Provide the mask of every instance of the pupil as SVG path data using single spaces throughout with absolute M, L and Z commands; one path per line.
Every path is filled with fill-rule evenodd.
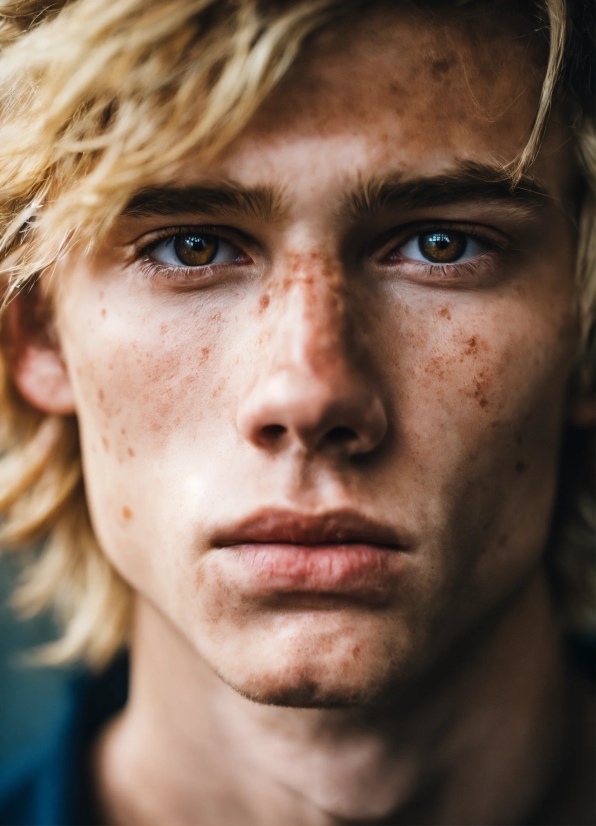
M 434 231 L 425 233 L 419 235 L 419 249 L 423 256 L 433 263 L 450 263 L 455 261 L 461 257 L 465 251 L 467 243 L 467 238 L 463 233 L 455 232 L 439 232 Z
M 218 242 L 213 236 L 205 235 L 177 235 L 174 240 L 174 251 L 180 262 L 188 266 L 203 266 L 212 262 L 217 252 Z

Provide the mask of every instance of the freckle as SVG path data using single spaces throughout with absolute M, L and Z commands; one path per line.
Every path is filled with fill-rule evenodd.
M 162 335 L 165 335 L 167 332 L 168 328 L 166 324 L 161 324 L 160 327 L 160 331 Z
M 448 307 L 444 307 L 439 310 L 438 314 L 439 316 L 448 319 L 446 320 L 451 320 L 451 315 Z
M 126 435 L 126 429 L 122 427 L 120 430 L 121 435 Z
M 269 306 L 270 300 L 270 296 L 267 294 L 263 294 L 265 295 L 262 295 L 259 301 L 259 312 L 261 313 Z
M 205 361 L 208 357 L 211 351 L 211 347 L 202 347 L 201 350 L 202 357 L 201 362 Z
M 131 519 L 133 515 L 132 512 L 128 506 L 123 506 L 122 510 L 122 514 L 124 518 L 128 520 Z
M 453 59 L 434 60 L 431 65 L 431 71 L 434 77 L 437 78 L 442 76 L 446 74 L 453 65 Z
M 528 466 L 526 462 L 520 459 L 516 463 L 515 467 L 516 473 L 521 474 L 522 474 L 526 471 Z
M 130 447 L 128 447 L 127 451 L 129 456 L 132 457 L 136 456 L 135 455 L 135 451 Z
M 101 311 L 101 316 L 104 320 L 106 318 L 107 314 L 107 312 L 105 308 L 102 308 Z
M 488 406 L 488 400 L 484 397 L 483 397 L 478 400 L 478 402 L 479 406 L 484 409 L 485 408 Z
M 106 437 L 102 437 L 102 443 L 105 450 L 107 453 L 109 450 L 109 441 Z
M 100 403 L 104 401 L 104 393 L 102 389 L 99 389 L 98 392 L 98 399 Z

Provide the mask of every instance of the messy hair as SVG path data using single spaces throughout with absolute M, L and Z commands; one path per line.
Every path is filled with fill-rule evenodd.
M 2 323 L 0 345 L 0 543 L 26 562 L 14 600 L 25 616 L 52 607 L 61 619 L 63 635 L 44 651 L 46 662 L 65 662 L 81 656 L 98 668 L 107 663 L 127 636 L 133 594 L 96 543 L 86 503 L 76 416 L 49 415 L 36 410 L 19 395 L 10 376 L 15 356 L 6 322 L 6 306 L 19 291 L 26 298 L 43 272 L 49 271 L 76 244 L 90 251 L 137 190 L 168 174 L 191 150 L 207 160 L 227 145 L 241 130 L 292 65 L 309 36 L 365 3 L 346 0 L 10 0 L 0 0 L 0 319 Z M 575 381 L 585 390 L 594 386 L 593 356 L 596 294 L 596 138 L 593 115 L 590 34 L 594 26 L 590 3 L 577 0 L 526 0 L 535 24 L 534 35 L 544 46 L 543 81 L 536 116 L 522 152 L 503 172 L 514 186 L 536 158 L 552 107 L 564 98 L 571 113 L 570 122 L 582 184 L 578 207 L 577 297 L 582 336 Z M 550 555 L 560 591 L 563 615 L 572 627 L 585 628 L 593 619 L 594 562 L 592 557 L 593 501 L 579 479 L 570 480 L 553 530 Z M 451 0 L 452 7 L 468 7 L 470 0 Z

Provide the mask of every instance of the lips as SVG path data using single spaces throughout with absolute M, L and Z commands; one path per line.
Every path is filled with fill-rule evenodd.
M 282 510 L 262 510 L 217 533 L 212 542 L 230 575 L 243 590 L 258 596 L 298 594 L 332 595 L 377 601 L 395 588 L 395 578 L 403 567 L 403 553 L 408 547 L 408 541 L 393 529 L 352 511 L 337 511 L 315 516 Z
M 350 510 L 334 511 L 315 516 L 282 510 L 268 509 L 258 512 L 230 527 L 214 534 L 212 544 L 221 547 L 256 543 L 263 544 L 271 543 L 282 544 L 313 545 L 341 544 L 354 543 L 369 545 L 383 546 L 388 549 L 405 550 L 408 542 L 393 529 Z

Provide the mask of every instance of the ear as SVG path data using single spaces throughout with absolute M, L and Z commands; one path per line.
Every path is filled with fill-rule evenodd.
M 48 306 L 48 299 L 42 295 L 42 288 L 38 280 L 31 290 L 23 289 L 9 302 L 5 317 L 10 356 L 12 380 L 22 397 L 34 407 L 48 413 L 68 415 L 75 412 L 74 397 L 66 365 L 63 358 L 58 338 Z

